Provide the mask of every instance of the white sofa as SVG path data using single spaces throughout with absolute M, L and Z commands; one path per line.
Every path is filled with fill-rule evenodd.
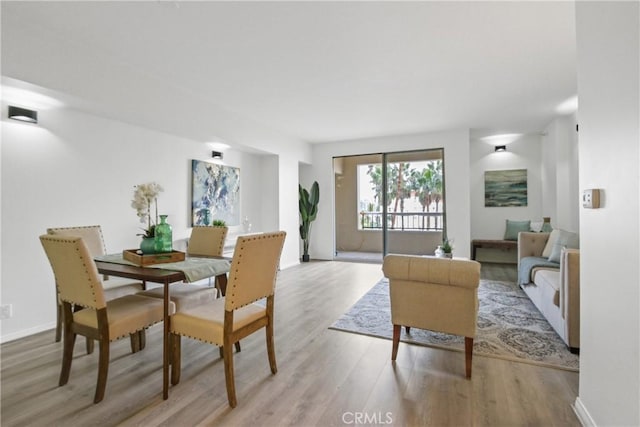
M 578 249 L 562 249 L 559 261 L 555 266 L 543 255 L 550 233 L 521 232 L 518 236 L 518 256 L 519 282 L 520 286 L 566 344 L 573 353 L 579 352 L 580 344 L 580 258 Z M 525 273 L 528 280 L 523 280 L 523 267 L 537 263 L 531 257 L 536 257 L 541 265 L 533 267 L 530 274 Z

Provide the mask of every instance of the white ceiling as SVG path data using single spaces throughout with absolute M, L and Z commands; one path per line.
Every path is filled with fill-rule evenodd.
M 558 113 L 557 106 L 577 93 L 574 2 L 162 2 L 2 2 L 3 19 L 27 23 L 32 28 L 43 28 L 57 36 L 86 46 L 106 60 L 125 65 L 174 89 L 214 106 L 263 124 L 300 140 L 316 142 L 462 128 L 491 132 L 541 132 Z M 129 97 L 143 96 L 130 87 Z

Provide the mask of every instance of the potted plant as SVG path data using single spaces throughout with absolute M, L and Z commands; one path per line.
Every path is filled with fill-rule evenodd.
M 309 255 L 308 251 L 309 247 L 311 223 L 316 219 L 319 199 L 319 186 L 316 180 L 314 181 L 309 192 L 300 185 L 299 186 L 299 208 L 301 220 L 300 229 L 300 236 L 303 241 L 303 251 L 302 262 L 309 262 Z
M 448 258 L 452 258 L 452 252 L 453 248 L 452 243 L 448 238 L 444 238 L 446 239 L 443 239 L 442 249 L 444 253 L 444 257 Z

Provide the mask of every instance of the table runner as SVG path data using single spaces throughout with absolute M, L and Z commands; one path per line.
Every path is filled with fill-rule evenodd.
M 184 272 L 187 282 L 193 282 L 207 278 L 212 277 L 229 272 L 230 268 L 230 261 L 225 259 L 208 258 L 198 257 L 188 257 L 183 261 L 148 265 L 142 266 L 144 268 L 153 268 Z M 122 254 L 106 254 L 108 255 L 98 256 L 94 258 L 97 261 L 113 263 L 140 267 L 142 267 L 123 258 Z

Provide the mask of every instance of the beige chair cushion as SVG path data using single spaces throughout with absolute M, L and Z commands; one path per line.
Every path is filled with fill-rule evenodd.
M 109 329 L 109 340 L 112 341 L 130 334 L 163 320 L 164 316 L 163 307 L 163 301 L 156 298 L 150 298 L 137 295 L 128 295 L 107 302 L 107 306 Z M 95 310 L 87 308 L 74 313 L 74 322 L 87 326 L 98 329 L 97 316 Z M 175 313 L 175 305 L 170 301 L 169 308 L 169 315 Z
M 223 345 L 223 339 L 224 317 L 225 298 L 223 297 L 204 305 L 189 308 L 178 312 L 171 317 L 170 328 L 172 333 L 193 338 L 216 345 Z M 233 330 L 239 329 L 255 320 L 265 316 L 266 312 L 266 308 L 256 304 L 251 304 L 234 311 L 234 321 Z
M 170 298 L 175 304 L 177 312 L 199 305 L 209 303 L 217 299 L 218 295 L 218 290 L 214 287 L 210 287 L 205 285 L 183 284 L 172 284 L 170 287 Z M 164 286 L 137 293 L 142 296 L 157 298 L 164 298 Z

